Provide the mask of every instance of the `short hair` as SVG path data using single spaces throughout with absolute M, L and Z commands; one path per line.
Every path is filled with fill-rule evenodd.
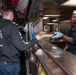
M 11 11 L 13 14 L 13 11 L 8 9 L 9 10 L 4 10 L 2 11 L 2 15 L 3 17 L 8 16 Z

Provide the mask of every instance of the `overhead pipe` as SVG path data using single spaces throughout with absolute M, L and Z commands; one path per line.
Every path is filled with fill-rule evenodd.
M 36 26 L 40 19 L 43 15 L 43 5 L 42 4 L 38 4 L 38 7 L 36 7 L 36 13 L 37 17 L 36 15 L 37 20 L 31 24 L 32 28 L 32 34 L 35 32 L 33 31 L 35 26 Z
M 31 3 L 32 1 L 30 8 L 28 16 L 28 20 L 29 19 L 33 8 L 33 3 L 34 5 L 35 0 L 32 0 Z M 30 0 L 29 0 L 29 1 L 30 1 Z
M 34 28 L 37 24 L 38 23 L 40 18 L 39 17 L 36 21 L 31 24 L 32 28 L 32 35 L 34 32 Z
M 37 24 L 39 21 L 42 14 L 43 9 L 42 11 L 43 8 L 41 7 L 44 6 L 38 3 L 38 5 L 36 7 L 36 18 L 37 20 L 32 23 L 31 26 L 31 34 L 30 35 L 34 34 L 34 28 Z M 29 23 L 30 16 L 34 7 L 34 4 L 36 0 L 32 0 L 32 1 L 29 12 L 27 19 L 28 17 L 28 21 Z M 40 6 L 40 7 L 39 8 L 39 6 Z

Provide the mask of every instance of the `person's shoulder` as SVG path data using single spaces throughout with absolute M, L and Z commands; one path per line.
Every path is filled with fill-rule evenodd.
M 6 26 L 10 29 L 13 30 L 13 29 L 17 29 L 17 26 L 11 22 Z
M 14 29 L 18 30 L 18 28 L 15 24 L 11 24 L 11 28 Z
M 10 27 L 18 27 L 16 25 L 11 22 L 9 24 Z
M 4 19 L 3 24 L 4 24 L 9 27 L 14 26 L 12 22 L 13 21 L 7 20 Z
M 16 27 L 16 25 L 12 23 L 11 22 L 11 26 Z

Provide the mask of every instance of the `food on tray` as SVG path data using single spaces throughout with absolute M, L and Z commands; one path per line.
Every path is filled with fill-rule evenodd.
M 41 37 L 51 37 L 55 35 L 56 34 L 50 33 L 49 34 L 47 33 L 45 34 L 39 34 L 43 36 Z

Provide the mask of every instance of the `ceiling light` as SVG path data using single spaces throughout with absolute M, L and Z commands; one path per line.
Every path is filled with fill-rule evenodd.
M 68 0 L 70 1 L 66 1 L 66 2 L 61 4 L 60 6 L 76 6 L 76 0 Z
M 46 15 L 44 16 L 48 16 L 55 17 L 53 16 L 57 17 L 61 15 Z
M 48 19 L 50 17 L 43 17 L 43 19 Z
M 55 24 L 53 23 L 46 23 L 49 25 Z
M 52 22 L 55 22 L 59 20 L 57 20 L 52 20 Z
M 58 23 L 45 23 L 48 25 L 58 25 Z

